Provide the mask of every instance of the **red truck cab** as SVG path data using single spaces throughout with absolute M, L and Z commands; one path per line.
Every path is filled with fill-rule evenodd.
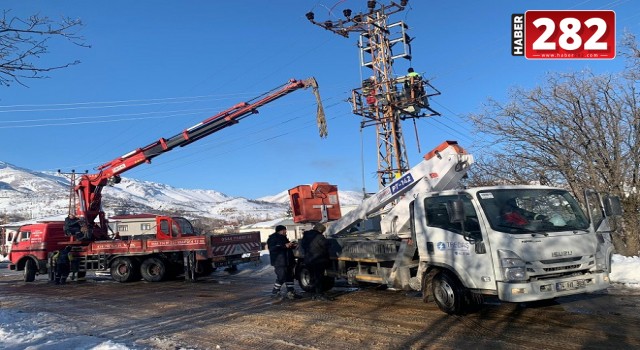
M 159 239 L 164 239 L 177 238 L 187 236 L 192 236 L 196 235 L 196 234 L 191 224 L 187 219 L 180 217 L 174 217 L 158 216 L 156 220 L 158 227 L 156 238 Z
M 21 227 L 15 235 L 3 235 L 3 239 L 11 239 L 11 242 L 2 242 L 7 251 L 7 255 L 11 263 L 9 267 L 11 270 L 24 271 L 24 280 L 31 283 L 35 278 L 37 272 L 46 273 L 47 269 L 46 264 L 48 254 L 63 247 L 69 242 L 69 238 L 64 235 L 64 223 L 59 221 L 53 222 L 44 222 L 25 225 Z

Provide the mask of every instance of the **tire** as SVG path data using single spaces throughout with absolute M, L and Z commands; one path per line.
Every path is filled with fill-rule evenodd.
M 196 276 L 198 277 L 202 277 L 209 276 L 215 269 L 212 264 L 211 261 L 207 260 L 205 261 L 198 261 L 197 264 L 197 269 Z
M 439 309 L 448 314 L 453 315 L 461 315 L 465 314 L 467 306 L 466 301 L 466 297 L 467 291 L 456 278 L 452 276 L 448 273 L 443 271 L 438 273 L 434 276 L 431 284 L 433 297 Z
M 306 292 L 312 292 L 316 290 L 311 282 L 311 274 L 307 267 L 303 265 L 299 267 L 297 275 L 298 283 L 301 289 L 305 291 Z
M 30 259 L 28 259 L 25 263 L 25 265 L 23 275 L 24 282 L 33 282 L 35 279 L 36 274 L 37 270 L 37 266 L 34 260 Z
M 311 281 L 311 274 L 306 266 L 302 265 L 299 268 L 296 274 L 300 288 L 306 292 L 314 292 L 315 288 Z M 327 291 L 333 288 L 335 284 L 335 278 L 326 276 L 323 279 L 323 291 Z
M 144 260 L 141 266 L 140 270 L 142 277 L 145 281 L 152 282 L 158 282 L 164 280 L 166 276 L 167 268 L 165 261 L 159 258 L 155 257 L 151 257 Z
M 124 257 L 119 257 L 114 260 L 111 264 L 110 272 L 113 279 L 118 282 L 125 283 L 135 281 L 140 279 L 139 270 L 136 263 L 132 259 Z

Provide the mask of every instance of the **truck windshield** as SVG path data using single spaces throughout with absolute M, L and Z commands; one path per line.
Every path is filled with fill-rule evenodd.
M 568 191 L 555 189 L 498 189 L 477 192 L 478 199 L 492 228 L 497 231 L 519 234 L 520 233 L 548 232 L 574 230 L 583 230 L 589 227 L 588 220 L 577 201 Z
M 182 217 L 173 217 L 174 224 L 175 224 L 179 225 L 180 231 L 182 235 L 194 235 L 194 230 L 190 222 L 186 219 Z

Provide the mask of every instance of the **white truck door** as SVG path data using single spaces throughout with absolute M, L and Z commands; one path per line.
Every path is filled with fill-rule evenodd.
M 434 264 L 451 268 L 461 280 L 464 286 L 471 289 L 495 289 L 495 280 L 490 248 L 480 220 L 468 194 L 461 195 L 429 196 L 423 198 L 422 203 L 418 204 L 424 212 L 421 225 L 424 229 L 424 235 L 417 233 L 416 238 L 419 247 L 426 247 L 426 256 L 422 256 L 422 249 L 420 258 Z M 465 216 L 463 223 L 457 222 L 452 222 L 452 203 L 457 200 L 463 200 Z

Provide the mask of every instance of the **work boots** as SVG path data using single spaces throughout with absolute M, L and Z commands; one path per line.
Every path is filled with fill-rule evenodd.
M 296 294 L 293 290 L 289 290 L 286 295 L 286 298 L 290 300 L 293 300 L 302 298 L 303 297 L 298 294 Z
M 280 298 L 281 298 L 280 291 L 280 290 L 274 288 L 272 291 L 271 296 L 271 298 L 275 299 Z

